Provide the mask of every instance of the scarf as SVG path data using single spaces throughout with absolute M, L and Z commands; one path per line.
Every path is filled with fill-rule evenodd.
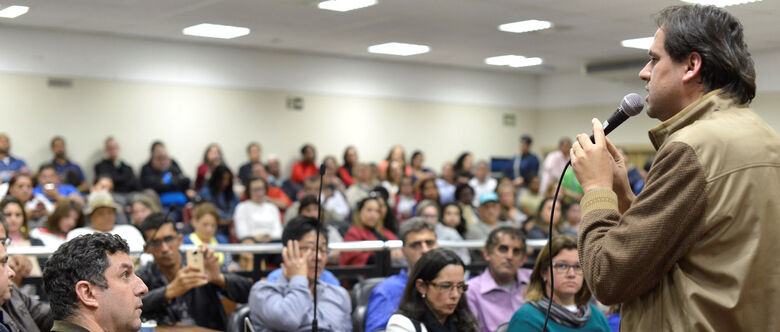
M 589 305 L 584 305 L 578 306 L 578 310 L 577 313 L 573 313 L 559 304 L 553 302 L 551 308 L 550 319 L 560 325 L 571 328 L 582 328 L 588 321 L 591 314 Z M 547 313 L 547 308 L 549 304 L 549 298 L 544 297 L 537 301 L 530 302 L 531 305 L 546 315 Z
M 421 322 L 426 328 L 428 332 L 457 332 L 455 323 L 453 315 L 448 316 L 443 325 L 438 321 L 426 304 L 426 309 Z

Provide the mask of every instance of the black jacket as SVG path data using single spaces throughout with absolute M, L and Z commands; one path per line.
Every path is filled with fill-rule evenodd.
M 107 175 L 112 178 L 114 185 L 114 191 L 120 193 L 126 193 L 136 191 L 138 190 L 139 186 L 138 182 L 131 166 L 122 161 L 121 160 L 118 167 L 111 161 L 107 159 L 104 159 L 95 165 L 94 169 L 96 177 L 100 175 Z

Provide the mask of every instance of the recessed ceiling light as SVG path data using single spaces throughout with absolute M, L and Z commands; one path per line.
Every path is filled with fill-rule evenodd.
M 182 33 L 185 35 L 224 39 L 230 39 L 235 38 L 249 34 L 250 30 L 249 28 L 215 24 L 204 23 L 192 26 L 183 29 Z
M 381 44 L 371 46 L 368 48 L 368 52 L 373 53 L 386 54 L 393 55 L 406 56 L 419 54 L 426 53 L 430 51 L 430 47 L 426 45 L 421 45 L 404 43 L 394 42 L 389 43 Z
M 526 20 L 517 22 L 503 24 L 499 26 L 499 30 L 509 32 L 517 33 L 521 33 L 540 30 L 547 29 L 552 27 L 552 23 L 548 21 L 536 20 Z
M 3 18 L 15 18 L 19 16 L 23 15 L 29 11 L 29 7 L 25 6 L 21 6 L 15 5 L 14 6 L 10 6 L 1 10 L 0 11 L 0 17 Z
M 644 37 L 642 38 L 629 39 L 621 41 L 621 45 L 624 47 L 631 48 L 643 49 L 648 50 L 651 46 L 655 37 Z
M 485 63 L 489 65 L 502 66 L 518 67 L 522 67 L 533 66 L 542 64 L 543 60 L 538 57 L 534 57 L 528 58 L 523 56 L 517 55 L 505 55 L 501 56 L 490 57 L 485 59 Z
M 707 5 L 713 5 L 719 7 L 724 7 L 729 6 L 746 4 L 754 2 L 761 1 L 762 0 L 681 0 L 684 2 L 696 4 Z
M 376 4 L 378 0 L 329 0 L 318 3 L 318 8 L 328 10 L 343 12 L 349 11 L 362 8 L 371 6 Z

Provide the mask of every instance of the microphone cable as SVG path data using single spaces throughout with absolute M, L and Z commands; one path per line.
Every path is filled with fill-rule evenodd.
M 553 224 L 555 209 L 558 202 L 558 196 L 562 183 L 564 175 L 566 171 L 572 163 L 569 159 L 566 164 L 563 170 L 559 179 L 557 187 L 553 199 L 553 204 L 550 217 L 549 224 L 548 243 L 547 241 L 548 251 L 549 266 L 550 286 L 550 297 L 547 309 L 545 320 L 541 331 L 543 332 L 546 331 L 547 325 L 549 320 L 554 293 L 554 275 L 552 259 L 552 250 L 551 246 L 553 229 Z
M 320 167 L 319 171 L 320 179 L 319 191 L 317 197 L 317 205 L 318 209 L 317 220 L 317 227 L 315 227 L 316 235 L 314 252 L 315 250 L 315 263 L 313 293 L 313 308 L 314 310 L 312 324 L 312 332 L 318 332 L 317 309 L 317 289 L 318 277 L 317 275 L 319 258 L 319 246 L 321 223 L 321 210 L 322 212 L 321 201 L 322 191 L 326 166 L 324 162 Z

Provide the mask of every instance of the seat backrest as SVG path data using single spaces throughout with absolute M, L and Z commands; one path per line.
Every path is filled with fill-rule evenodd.
M 509 329 L 508 328 L 509 322 L 502 324 L 496 328 L 495 332 L 505 332 Z
M 365 324 L 365 318 L 368 300 L 373 288 L 386 278 L 379 278 L 371 278 L 360 281 L 352 288 L 352 298 L 353 310 L 352 314 L 353 324 L 353 332 L 363 332 Z
M 244 324 L 245 318 L 248 318 L 250 311 L 249 305 L 245 304 L 237 307 L 233 312 L 229 318 L 225 331 L 228 332 L 244 332 Z

